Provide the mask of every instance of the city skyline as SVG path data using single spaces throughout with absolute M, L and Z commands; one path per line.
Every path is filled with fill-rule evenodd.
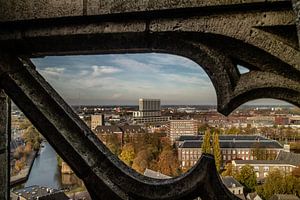
M 56 56 L 32 59 L 38 70 L 45 78 L 69 104 L 76 105 L 138 105 L 138 98 L 154 98 L 161 99 L 163 105 L 217 105 L 217 100 L 215 90 L 211 81 L 203 69 L 196 63 L 189 59 L 179 56 L 169 54 L 153 53 L 139 53 L 137 54 L 119 54 L 97 55 L 65 56 Z M 257 105 L 262 104 L 281 105 L 286 103 L 276 100 L 263 99 L 249 103 Z M 248 71 L 240 66 L 241 73 Z

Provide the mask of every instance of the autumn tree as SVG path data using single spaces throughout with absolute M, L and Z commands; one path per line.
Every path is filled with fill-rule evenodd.
M 232 164 L 233 163 L 227 163 L 224 168 L 226 169 L 223 171 L 221 175 L 224 177 L 227 176 L 235 176 L 236 175 L 235 170 Z
M 118 156 L 120 154 L 121 150 L 121 144 L 119 138 L 118 140 L 118 135 L 113 133 L 114 134 L 109 134 L 106 138 L 106 145 L 112 153 Z
M 138 172 L 142 174 L 145 170 L 146 168 L 150 168 L 150 163 L 152 159 L 152 156 L 150 151 L 146 149 L 139 151 L 136 157 L 133 161 L 132 168 Z
M 236 135 L 240 134 L 241 130 L 239 128 L 233 127 L 229 129 L 225 132 L 227 133 L 225 134 Z
M 160 152 L 158 163 L 158 170 L 162 173 L 169 176 L 176 176 L 180 175 L 180 168 L 178 160 L 177 155 L 173 150 L 171 147 L 165 147 L 161 153 Z
M 199 125 L 198 128 L 198 133 L 203 133 L 208 129 L 210 128 L 208 124 L 206 123 Z
M 15 150 L 15 151 L 13 155 L 14 158 L 17 159 L 21 159 L 19 158 L 23 157 L 24 153 L 24 146 L 18 146 Z
M 25 166 L 26 165 L 26 161 L 24 157 L 21 158 L 23 159 L 17 160 L 16 159 L 15 166 L 15 170 L 18 172 L 22 170 Z
M 245 186 L 245 190 L 246 192 L 250 192 L 254 191 L 254 189 L 257 184 L 256 173 L 255 175 L 254 169 L 253 167 L 249 165 L 246 165 L 242 167 L 241 170 L 235 177 L 241 184 Z
M 131 166 L 135 157 L 135 154 L 133 145 L 130 143 L 126 144 L 125 144 L 119 157 L 123 162 L 129 166 Z
M 24 140 L 26 143 L 30 143 L 33 144 L 33 148 L 36 152 L 40 147 L 40 144 L 42 140 L 42 139 L 39 133 L 36 128 L 31 125 L 32 126 L 30 126 L 24 131 L 23 136 Z
M 211 148 L 210 139 L 211 135 L 210 130 L 206 130 L 205 133 L 203 140 L 203 142 L 201 148 L 202 153 L 207 153 L 211 154 Z
M 220 168 L 222 163 L 222 157 L 220 148 L 219 137 L 217 133 L 214 133 L 213 136 L 213 153 L 214 155 L 216 168 L 218 172 L 220 172 Z

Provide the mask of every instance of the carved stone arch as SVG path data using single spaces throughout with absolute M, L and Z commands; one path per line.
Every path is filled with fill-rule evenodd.
M 161 7 L 156 7 L 147 1 L 134 1 L 138 3 L 105 0 L 106 3 L 95 1 L 67 1 L 49 1 L 46 8 L 40 1 L 28 0 L 19 5 L 11 1 L 5 1 L 2 8 L 0 38 L 0 86 L 19 107 L 45 137 L 58 153 L 85 182 L 89 191 L 94 199 L 159 199 L 163 200 L 190 199 L 200 195 L 204 199 L 238 199 L 230 193 L 221 182 L 216 171 L 213 158 L 205 154 L 192 170 L 180 177 L 168 180 L 159 181 L 141 176 L 123 164 L 106 148 L 38 72 L 28 58 L 33 56 L 54 55 L 112 53 L 139 52 L 166 52 L 183 56 L 193 60 L 203 67 L 215 86 L 218 99 L 218 110 L 226 115 L 242 103 L 253 99 L 265 97 L 282 99 L 299 106 L 300 102 L 299 49 L 296 39 L 283 36 L 281 31 L 295 26 L 295 16 L 289 1 L 208 1 L 171 1 L 155 1 Z M 240 75 L 235 65 L 239 63 L 244 64 L 250 69 L 249 73 Z M 218 42 L 228 45 L 228 49 L 222 47 Z M 233 54 L 236 46 L 239 50 L 238 55 Z M 298 3 L 295 12 L 299 11 Z

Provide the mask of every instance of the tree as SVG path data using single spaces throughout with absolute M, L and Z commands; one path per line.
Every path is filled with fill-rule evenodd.
M 135 154 L 133 145 L 130 143 L 126 144 L 125 144 L 119 157 L 120 157 L 120 158 L 123 162 L 129 166 L 131 166 L 135 157 Z
M 227 163 L 225 166 L 225 171 L 223 171 L 221 175 L 224 177 L 227 176 L 235 176 L 236 175 L 233 165 L 232 167 L 232 163 Z
M 210 128 L 208 124 L 206 123 L 199 125 L 198 129 L 198 133 L 203 133 L 208 129 Z
M 106 145 L 112 153 L 118 156 L 120 154 L 121 150 L 121 144 L 119 138 L 118 140 L 118 135 L 114 133 L 107 135 L 106 140 Z
M 22 170 L 25 166 L 25 162 L 26 162 L 24 157 L 22 157 L 22 159 L 16 161 L 15 164 L 15 170 L 18 172 Z
M 292 174 L 284 175 L 281 171 L 277 170 L 273 170 L 275 171 L 271 171 L 265 180 L 264 184 L 260 186 L 256 187 L 256 189 L 259 195 L 265 199 L 269 199 L 273 194 L 294 194 L 299 196 L 300 194 L 300 178 L 290 175 Z
M 211 135 L 210 130 L 206 130 L 205 133 L 203 141 L 201 148 L 202 153 L 207 153 L 211 154 L 211 148 L 210 139 Z
M 151 152 L 148 150 L 143 150 L 139 151 L 136 157 L 133 161 L 132 168 L 135 170 L 140 173 L 144 173 L 145 169 L 150 167 L 149 166 L 151 161 Z
M 177 176 L 181 173 L 179 164 L 176 153 L 169 147 L 165 147 L 159 156 L 158 167 L 159 171 L 164 174 L 170 176 Z
M 254 191 L 255 187 L 257 184 L 256 173 L 255 175 L 254 169 L 253 167 L 249 165 L 246 165 L 242 167 L 240 173 L 237 174 L 235 178 L 243 185 L 245 186 L 245 188 L 246 192 L 250 192 Z
M 218 172 L 220 172 L 220 168 L 222 163 L 222 157 L 220 147 L 219 141 L 219 137 L 217 133 L 214 133 L 213 136 L 213 153 L 214 155 L 216 168 Z
M 22 146 L 18 146 L 15 151 L 13 156 L 14 156 L 15 159 L 21 159 L 19 158 L 23 157 L 24 153 L 24 147 Z
M 233 127 L 229 129 L 225 132 L 228 134 L 232 135 L 236 135 L 240 134 L 241 130 L 239 128 Z
M 33 144 L 33 148 L 36 152 L 40 147 L 40 144 L 42 140 L 42 139 L 38 131 L 31 125 L 32 126 L 30 126 L 24 131 L 23 135 L 24 141 L 25 139 L 26 144 L 29 143 Z

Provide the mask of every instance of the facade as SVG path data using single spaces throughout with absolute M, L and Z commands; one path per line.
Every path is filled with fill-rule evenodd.
M 125 144 L 127 142 L 135 142 L 137 137 L 141 134 L 145 134 L 145 131 L 141 126 L 137 125 L 126 125 L 124 126 L 97 126 L 94 131 L 98 138 L 105 144 L 107 144 L 109 137 L 114 136 L 116 136 L 121 145 Z
M 171 143 L 173 143 L 181 136 L 194 136 L 198 134 L 198 128 L 197 124 L 198 124 L 196 120 L 171 120 L 169 121 L 168 130 L 168 134 L 171 141 Z
M 266 157 L 274 160 L 278 156 L 279 152 L 283 149 L 282 145 L 276 141 L 267 139 L 260 136 L 239 136 L 223 135 L 219 137 L 220 147 L 221 151 L 223 164 L 232 160 L 237 160 L 235 159 L 244 160 L 255 160 L 257 159 L 256 155 L 258 150 L 262 154 Z M 199 135 L 200 140 L 189 140 L 189 138 L 194 139 L 197 137 L 193 136 L 186 136 L 184 141 L 179 141 L 178 152 L 178 158 L 181 163 L 181 167 L 184 169 L 187 169 L 193 166 L 198 160 L 201 156 L 202 152 L 201 151 L 202 139 Z
M 243 166 L 248 165 L 253 166 L 254 170 L 256 174 L 257 179 L 260 181 L 264 179 L 268 176 L 269 172 L 276 170 L 280 170 L 282 172 L 286 174 L 291 173 L 297 166 L 284 162 L 286 161 L 276 160 L 234 160 L 233 159 L 232 164 L 235 168 L 235 170 L 239 171 Z
M 270 171 L 278 169 L 284 173 L 290 173 L 296 168 L 300 165 L 300 154 L 289 152 L 283 150 L 279 152 L 279 153 L 275 160 L 233 160 L 232 163 L 236 170 L 241 170 L 239 169 L 247 164 L 254 167 L 255 172 L 258 179 L 258 180 L 262 180 L 267 176 Z
M 102 114 L 98 114 L 96 115 L 91 115 L 91 122 L 90 120 L 91 125 L 92 126 L 90 126 L 93 131 L 97 126 L 103 126 L 104 124 L 104 115 Z

